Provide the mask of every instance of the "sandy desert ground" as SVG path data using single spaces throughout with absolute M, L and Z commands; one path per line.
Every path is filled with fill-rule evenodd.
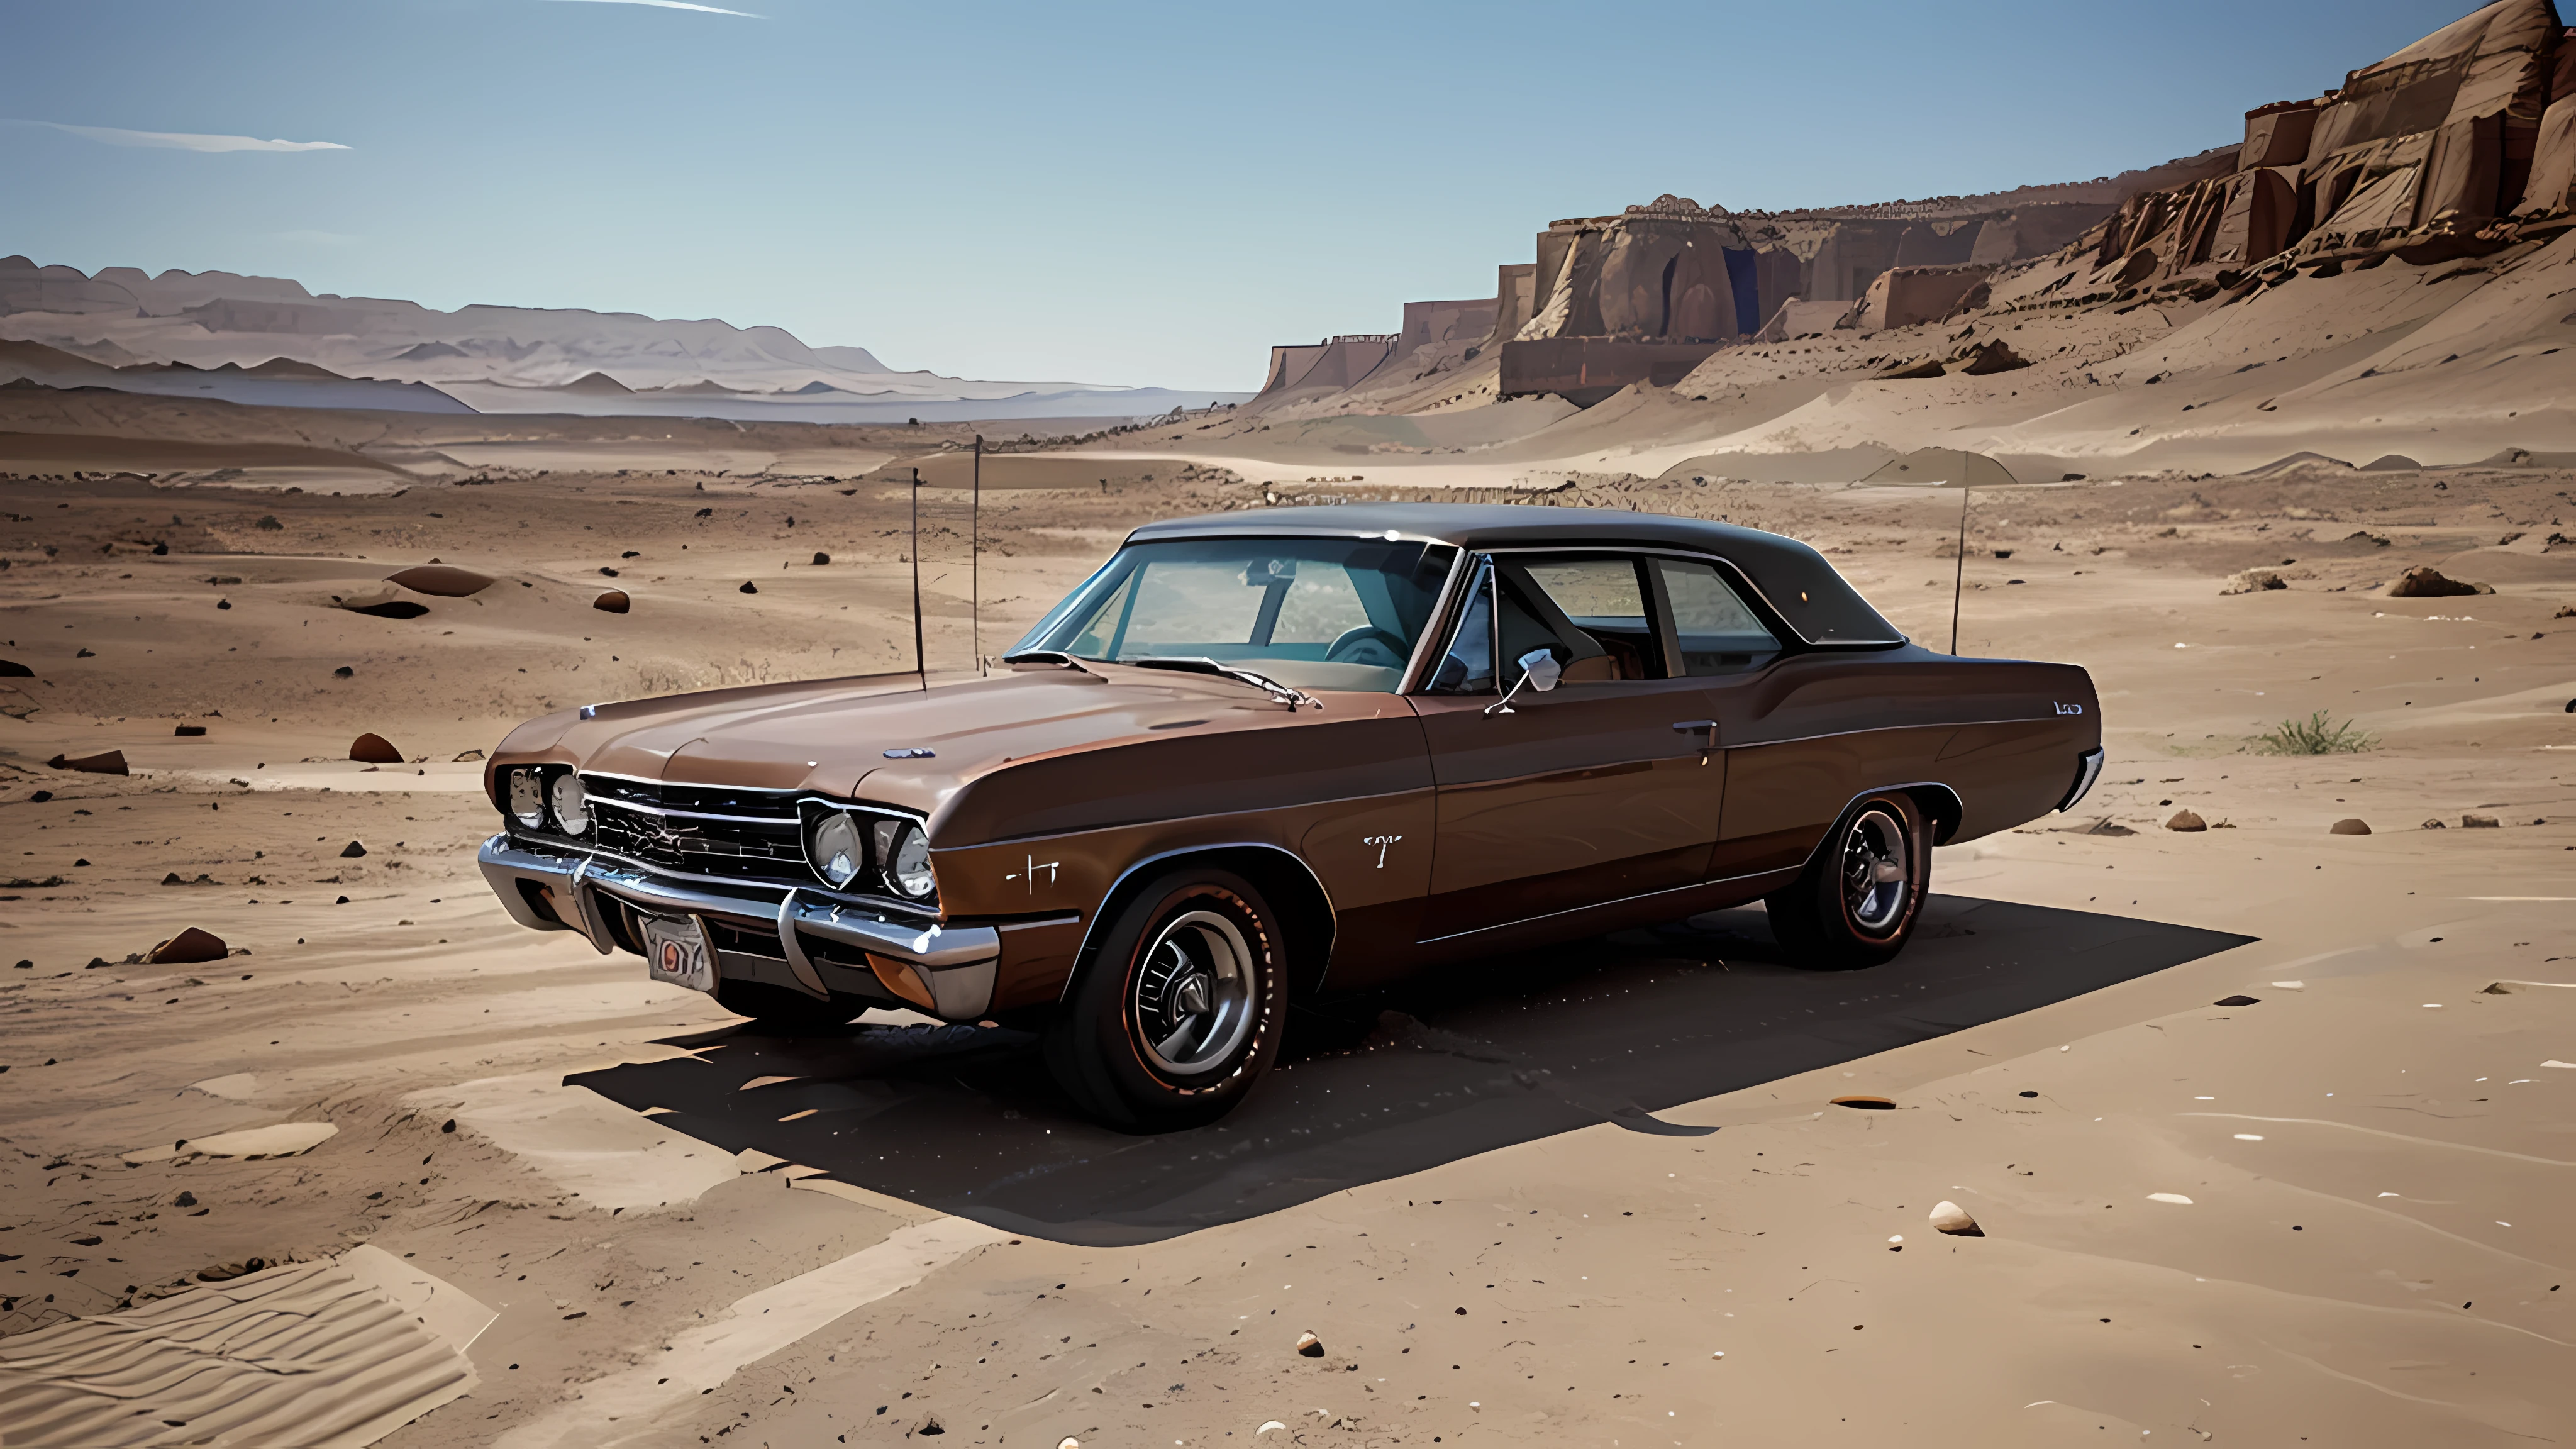
M 2079 813 L 1940 851 L 1924 938 L 1877 972 L 1813 976 L 1780 964 L 1756 909 L 1586 943 L 1301 1017 L 1278 1077 L 1225 1125 L 1171 1139 L 1118 1138 L 1074 1119 L 1013 1034 L 872 1013 L 840 1040 L 776 1040 L 571 938 L 512 926 L 471 863 L 492 821 L 471 755 L 538 710 L 711 684 L 909 667 L 909 490 L 879 475 L 760 472 L 682 454 L 339 494 L 252 471 L 175 487 L 109 476 L 0 483 L 0 654 L 32 672 L 0 682 L 0 958 L 0 1389 L 88 1373 L 89 1399 L 0 1427 L 0 1443 L 196 1443 L 291 1412 L 397 1447 L 881 1443 L 936 1433 L 989 1444 L 1626 1444 L 2555 1443 L 2576 1423 L 2576 1221 L 2563 1210 L 2576 1136 L 2576 562 L 2568 472 L 2526 467 L 2097 480 L 1975 496 L 1961 649 L 2081 661 L 2100 681 L 2113 765 Z M 972 668 L 1146 518 L 1390 488 L 1309 454 L 1261 478 L 1208 455 L 1127 451 L 994 476 L 970 564 L 962 492 L 922 490 L 931 667 Z M 1917 638 L 1946 639 L 1957 502 L 1951 491 L 1591 474 L 1562 501 L 1720 516 L 1809 538 Z M 413 1310 L 190 1397 L 151 1378 L 154 1335 L 99 1327 L 95 1363 L 12 1360 L 26 1330 L 161 1312 L 239 1323 L 367 1281 Z M 434 556 L 502 582 L 398 620 L 333 607 Z M 2259 730 L 2322 708 L 2379 736 L 2367 754 L 2285 759 L 2251 752 Z M 2496 587 L 2488 596 L 2391 600 L 2380 587 L 2417 563 Z M 223 961 L 145 966 L 135 955 L 193 925 L 229 944 Z M 344 758 L 359 731 L 384 733 L 409 761 L 370 768 Z M 1414 489 L 1509 482 L 1419 463 Z M 128 777 L 45 766 L 114 748 Z M 1933 1231 L 1941 1201 L 1974 1215 L 1981 1238 Z M 2221 593 L 2257 565 L 2287 588 Z

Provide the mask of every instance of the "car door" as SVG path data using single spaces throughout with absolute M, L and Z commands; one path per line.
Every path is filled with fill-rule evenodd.
M 1498 553 L 1478 561 L 1446 653 L 1414 705 L 1423 720 L 1436 789 L 1435 848 L 1423 939 L 1435 940 L 1698 883 L 1705 875 L 1723 798 L 1724 761 L 1710 749 L 1703 683 L 1671 668 L 1648 559 L 1628 552 Z M 1562 680 L 1549 692 L 1520 687 L 1519 659 L 1541 649 L 1560 666 Z
M 1739 577 L 1727 566 L 1707 560 L 1667 557 L 1654 560 L 1653 579 L 1664 595 L 1679 671 L 1702 687 L 1724 762 L 1724 802 L 1709 878 L 1727 880 L 1801 865 L 1856 788 L 1861 737 L 1845 731 L 1813 735 L 1779 728 L 1779 704 L 1796 689 L 1800 659 L 1781 660 L 1782 642 L 1746 599 Z

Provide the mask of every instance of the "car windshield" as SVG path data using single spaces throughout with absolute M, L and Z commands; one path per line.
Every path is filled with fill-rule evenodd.
M 1457 551 L 1448 545 L 1369 539 L 1241 538 L 1156 541 L 1130 545 L 1012 648 L 1012 655 L 1049 651 L 1105 662 L 1201 657 L 1251 669 L 1304 689 L 1393 692 L 1436 603 Z

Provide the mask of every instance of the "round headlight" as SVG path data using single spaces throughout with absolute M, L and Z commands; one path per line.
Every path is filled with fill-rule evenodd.
M 929 898 L 935 888 L 926 836 L 918 826 L 907 822 L 894 824 L 892 845 L 885 853 L 884 876 L 890 886 L 901 895 L 916 900 Z
M 587 804 L 586 789 L 577 773 L 567 771 L 555 780 L 550 791 L 555 819 L 565 834 L 578 836 L 586 832 L 591 822 Z
M 510 771 L 507 787 L 508 811 L 514 821 L 522 827 L 533 830 L 543 829 L 545 822 L 542 782 L 537 770 L 521 768 Z
M 835 811 L 817 816 L 809 827 L 807 839 L 808 859 L 818 874 L 835 889 L 845 888 L 860 874 L 864 861 L 864 848 L 859 828 L 849 815 Z

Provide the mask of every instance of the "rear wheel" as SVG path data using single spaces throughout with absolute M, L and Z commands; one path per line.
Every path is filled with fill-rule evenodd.
M 1088 1114 L 1123 1131 L 1161 1131 L 1203 1125 L 1231 1111 L 1276 1056 L 1286 1009 L 1285 948 L 1277 917 L 1254 887 L 1229 871 L 1198 869 L 1165 874 L 1136 895 L 1115 920 L 1046 1040 L 1046 1057 L 1055 1077 Z
M 1908 796 L 1891 794 L 1864 799 L 1847 815 L 1796 882 L 1766 900 L 1775 936 L 1788 953 L 1790 964 L 1807 969 L 1858 969 L 1891 960 L 1909 940 L 1928 889 L 1929 837 L 1924 818 Z
M 851 994 L 835 993 L 827 1000 L 817 999 L 805 993 L 758 981 L 720 980 L 713 994 L 718 1004 L 734 1014 L 752 1018 L 757 1030 L 778 1035 L 823 1034 L 839 1031 L 871 1004 Z

